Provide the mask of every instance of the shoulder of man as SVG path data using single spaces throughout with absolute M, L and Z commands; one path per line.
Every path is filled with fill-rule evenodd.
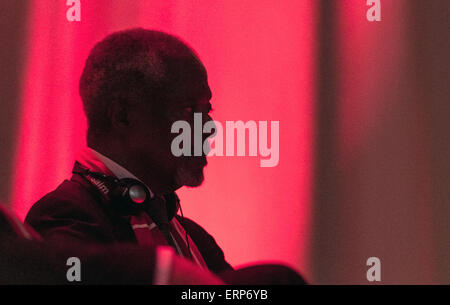
M 91 189 L 88 185 L 73 179 L 71 180 L 66 180 L 53 191 L 47 194 L 34 204 L 29 211 L 24 221 L 34 228 L 44 239 L 49 240 L 65 242 L 69 240 L 92 243 L 107 243 L 116 241 L 117 235 L 117 225 L 112 223 L 113 219 L 109 215 L 106 208 L 102 205 L 100 194 Z M 129 235 L 130 232 L 121 232 L 122 234 Z
M 225 260 L 224 253 L 215 240 L 207 231 L 198 224 L 192 220 L 188 218 L 181 218 L 178 214 L 176 218 L 187 232 L 199 250 L 203 257 L 209 269 L 213 272 L 217 274 L 223 271 L 229 270 L 233 270 L 232 266 Z

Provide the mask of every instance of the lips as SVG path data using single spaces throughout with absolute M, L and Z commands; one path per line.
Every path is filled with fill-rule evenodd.
M 200 164 L 205 165 L 207 164 L 207 160 L 206 156 L 199 156 L 201 157 L 197 157 L 199 158 L 197 159 Z
M 206 166 L 207 164 L 207 160 L 206 156 L 198 156 L 200 157 L 195 157 L 195 162 L 201 166 Z
M 204 155 L 200 156 L 192 156 L 184 157 L 188 163 L 190 163 L 194 165 L 195 166 L 206 166 L 207 164 L 207 157 Z

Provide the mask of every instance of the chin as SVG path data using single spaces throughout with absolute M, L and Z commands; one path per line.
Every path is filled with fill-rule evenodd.
M 202 166 L 201 168 L 195 167 L 182 166 L 178 168 L 175 179 L 176 180 L 176 184 L 182 186 L 195 187 L 199 186 L 203 183 L 204 179 L 203 168 Z M 185 165 L 187 165 L 186 162 Z
M 201 178 L 186 180 L 183 185 L 189 187 L 196 187 L 200 186 L 203 182 L 203 177 Z

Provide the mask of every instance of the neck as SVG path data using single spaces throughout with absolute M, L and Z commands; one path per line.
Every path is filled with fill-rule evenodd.
M 161 171 L 160 167 L 154 165 L 139 157 L 130 156 L 130 152 L 122 148 L 127 146 L 125 145 L 116 145 L 108 143 L 102 143 L 97 142 L 93 143 L 88 143 L 88 147 L 95 150 L 105 156 L 117 163 L 129 171 L 147 185 L 155 195 L 164 195 L 173 192 L 178 188 L 172 183 L 163 178 L 165 176 Z

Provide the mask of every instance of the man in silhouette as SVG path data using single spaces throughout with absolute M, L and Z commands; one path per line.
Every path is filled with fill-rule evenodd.
M 199 186 L 203 180 L 203 170 L 207 163 L 205 155 L 175 157 L 171 150 L 171 144 L 175 136 L 170 130 L 174 121 L 183 120 L 194 126 L 194 113 L 201 113 L 203 123 L 212 120 L 209 115 L 211 94 L 205 68 L 194 51 L 179 39 L 166 33 L 142 29 L 132 29 L 110 34 L 93 48 L 86 62 L 79 84 L 79 90 L 88 122 L 87 147 L 78 157 L 74 167 L 72 178 L 63 182 L 56 190 L 46 195 L 33 206 L 27 215 L 26 222 L 36 229 L 46 240 L 67 244 L 99 245 L 117 243 L 132 243 L 155 248 L 155 273 L 160 281 L 164 282 L 173 267 L 173 257 L 185 257 L 198 267 L 205 274 L 205 278 L 211 277 L 212 273 L 219 274 L 230 283 L 243 283 L 236 280 L 235 271 L 226 261 L 223 253 L 211 235 L 193 221 L 178 215 L 179 203 L 174 191 L 183 186 Z M 260 273 L 270 274 L 270 267 L 260 268 Z M 239 275 L 239 279 L 249 279 L 249 273 Z M 202 134 L 202 143 L 212 134 Z M 288 270 L 290 280 L 293 271 Z

